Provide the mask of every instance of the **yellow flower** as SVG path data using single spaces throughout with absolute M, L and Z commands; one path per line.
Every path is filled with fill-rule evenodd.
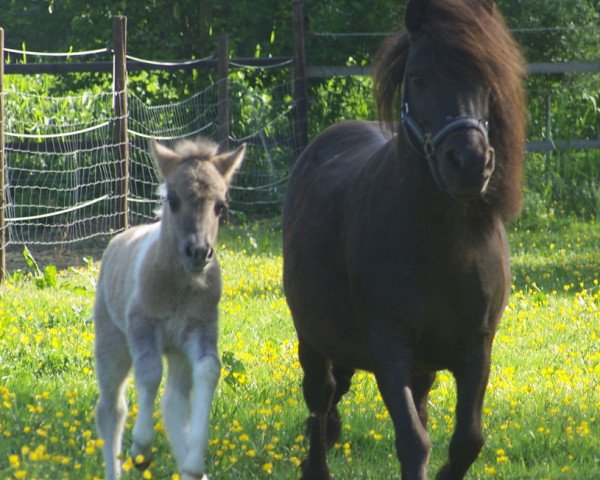
M 9 462 L 11 466 L 11 467 L 16 469 L 20 467 L 20 459 L 18 455 L 9 455 Z

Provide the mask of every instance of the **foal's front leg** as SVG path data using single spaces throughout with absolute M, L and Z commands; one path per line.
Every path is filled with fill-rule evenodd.
M 139 469 L 144 469 L 148 467 L 151 457 L 151 445 L 155 435 L 153 418 L 154 404 L 162 376 L 162 354 L 154 327 L 149 319 L 138 316 L 130 318 L 128 336 L 133 363 L 135 383 L 138 399 L 138 412 L 132 433 L 133 443 L 131 451 L 131 455 Z M 143 460 L 139 461 L 139 455 L 143 455 Z
M 187 454 L 183 463 L 180 467 L 182 471 L 182 480 L 196 480 L 205 479 L 206 465 L 206 450 L 208 445 L 210 412 L 213 398 L 220 375 L 221 369 L 221 363 L 219 359 L 216 343 L 216 320 L 213 325 L 205 325 L 208 331 L 192 335 L 187 347 L 187 352 L 192 372 L 191 406 L 189 426 L 187 436 Z

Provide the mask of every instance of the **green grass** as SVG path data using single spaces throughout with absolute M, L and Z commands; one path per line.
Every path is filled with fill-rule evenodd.
M 485 403 L 484 424 L 487 444 L 467 478 L 528 479 L 595 479 L 600 471 L 600 433 L 598 415 L 600 404 L 600 286 L 600 224 L 554 221 L 542 225 L 513 227 L 510 232 L 514 281 L 511 301 L 496 338 L 491 379 Z M 0 287 L 0 479 L 86 479 L 103 478 L 102 459 L 93 419 L 96 390 L 93 369 L 93 329 L 89 321 L 98 264 L 62 272 L 45 282 L 19 273 Z M 279 223 L 263 221 L 222 230 L 219 253 L 224 273 L 224 296 L 221 306 L 221 345 L 224 367 L 213 408 L 209 460 L 211 479 L 298 479 L 297 463 L 305 457 L 307 444 L 303 434 L 306 411 L 302 399 L 295 336 L 282 291 Z M 392 427 L 371 375 L 359 372 L 341 407 L 344 419 L 343 441 L 328 455 L 332 472 L 338 479 L 374 479 L 399 478 L 399 468 L 394 453 Z M 444 461 L 453 423 L 454 387 L 451 375 L 441 372 L 430 396 L 432 451 L 430 470 L 432 476 Z M 155 459 L 146 478 L 171 479 L 176 471 L 158 415 Z M 128 448 L 135 408 L 131 409 L 124 446 Z M 144 478 L 134 470 L 123 478 Z

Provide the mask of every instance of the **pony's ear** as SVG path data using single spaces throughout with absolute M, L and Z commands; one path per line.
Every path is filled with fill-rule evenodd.
M 495 2 L 494 0 L 482 0 L 482 2 L 484 6 L 489 12 L 491 14 L 494 12 Z
M 406 8 L 405 17 L 405 25 L 408 32 L 414 35 L 420 30 L 427 15 L 429 6 L 429 0 L 409 0 Z
M 244 143 L 234 151 L 218 155 L 211 160 L 225 180 L 227 184 L 229 184 L 234 175 L 241 165 L 245 155 L 246 147 L 246 143 Z
M 166 178 L 173 169 L 181 161 L 181 157 L 174 151 L 160 144 L 156 140 L 152 139 L 150 143 L 151 152 L 155 159 L 160 173 L 163 178 Z

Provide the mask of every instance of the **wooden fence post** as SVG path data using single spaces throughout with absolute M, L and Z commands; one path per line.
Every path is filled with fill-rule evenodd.
M 295 140 L 295 156 L 297 157 L 304 149 L 308 143 L 308 99 L 306 73 L 306 53 L 305 49 L 306 29 L 306 17 L 304 7 L 304 0 L 294 0 L 293 5 L 293 47 L 294 53 L 293 66 L 294 70 L 293 93 L 295 106 L 294 111 L 294 115 L 293 128 Z
M 229 147 L 229 95 L 228 82 L 229 60 L 228 35 L 220 35 L 218 41 L 218 76 L 219 80 L 218 95 L 218 138 L 220 143 L 220 147 L 226 151 Z
M 4 30 L 0 27 L 0 283 L 2 283 L 6 275 L 6 226 L 5 211 L 6 207 L 5 190 L 5 177 L 6 173 L 4 129 L 4 41 Z
M 120 231 L 129 228 L 128 198 L 129 194 L 129 149 L 128 126 L 127 79 L 126 57 L 127 45 L 127 18 L 123 16 L 115 16 L 112 21 L 114 54 L 113 61 L 113 88 L 114 124 L 113 135 L 115 158 L 115 190 L 116 204 L 115 231 Z

